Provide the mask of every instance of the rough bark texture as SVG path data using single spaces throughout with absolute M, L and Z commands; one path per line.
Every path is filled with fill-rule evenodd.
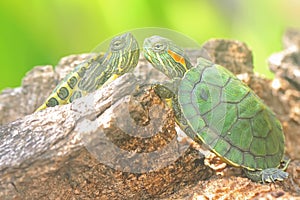
M 210 40 L 203 47 L 207 50 L 194 51 L 190 50 L 189 54 L 195 64 L 197 57 L 205 52 L 213 61 L 226 67 L 239 75 L 275 112 L 283 124 L 286 140 L 286 152 L 292 160 L 288 170 L 290 174 L 288 180 L 264 185 L 252 182 L 243 176 L 241 170 L 227 166 L 215 156 L 204 156 L 200 146 L 194 142 L 189 146 L 189 140 L 184 136 L 176 134 L 173 114 L 148 86 L 137 89 L 136 85 L 157 80 L 164 80 L 164 76 L 155 70 L 142 58 L 133 74 L 127 74 L 100 90 L 71 104 L 47 109 L 37 113 L 33 113 L 55 86 L 76 64 L 85 59 L 88 55 L 70 56 L 62 59 L 55 70 L 50 66 L 36 67 L 25 76 L 21 88 L 4 90 L 0 96 L 0 163 L 0 199 L 195 199 L 199 198 L 208 199 L 261 198 L 270 199 L 279 197 L 287 199 L 300 194 L 300 156 L 300 138 L 300 92 L 298 87 L 289 80 L 277 74 L 274 80 L 265 79 L 253 73 L 252 54 L 246 45 L 237 41 L 223 40 Z M 116 153 L 111 144 L 123 150 Z M 171 151 L 165 147 L 172 143 Z M 143 135 L 146 130 L 150 137 Z M 157 154 L 149 154 L 149 152 L 160 152 Z

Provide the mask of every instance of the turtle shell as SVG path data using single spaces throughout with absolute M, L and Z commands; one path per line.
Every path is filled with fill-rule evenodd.
M 212 63 L 203 59 L 199 59 L 197 66 L 186 72 L 179 86 L 178 95 L 178 101 L 182 112 L 190 127 L 196 134 L 202 142 L 203 142 L 215 153 L 233 166 L 246 168 L 249 170 L 260 170 L 278 167 L 283 157 L 284 151 L 284 137 L 281 124 L 275 115 L 249 87 L 238 79 L 229 71 L 223 67 Z

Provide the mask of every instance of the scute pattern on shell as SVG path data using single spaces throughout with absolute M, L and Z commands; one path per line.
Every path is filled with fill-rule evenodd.
M 211 61 L 201 60 L 196 67 L 187 71 L 180 84 L 178 94 L 178 99 L 181 110 L 186 119 L 193 130 L 203 142 L 209 146 L 216 154 L 222 157 L 229 163 L 235 166 L 240 166 L 252 170 L 260 170 L 278 167 L 282 159 L 284 151 L 284 137 L 280 123 L 276 118 L 274 114 L 259 98 L 249 87 L 238 79 L 230 72 L 221 66 L 213 64 L 207 65 Z

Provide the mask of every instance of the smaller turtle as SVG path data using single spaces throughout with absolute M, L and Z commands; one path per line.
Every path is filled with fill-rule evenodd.
M 284 136 L 281 124 L 274 114 L 252 90 L 229 71 L 223 67 L 200 57 L 197 64 L 194 68 L 182 49 L 169 39 L 158 36 L 154 36 L 145 39 L 143 47 L 145 57 L 154 67 L 162 72 L 173 81 L 166 84 L 155 84 L 154 89 L 161 98 L 172 100 L 169 103 L 172 107 L 176 117 L 176 121 L 183 131 L 193 139 L 208 146 L 208 148 L 230 165 L 243 168 L 247 177 L 254 181 L 268 182 L 287 179 L 288 175 L 283 169 L 279 169 L 284 153 Z
M 57 86 L 42 105 L 36 110 L 36 112 L 45 108 L 70 103 L 75 99 L 79 98 L 100 88 L 104 85 L 114 80 L 120 76 L 126 73 L 135 68 L 138 62 L 139 56 L 139 48 L 138 43 L 135 38 L 131 33 L 126 33 L 119 36 L 114 37 L 111 41 L 108 51 L 103 55 L 101 53 L 82 63 L 75 67 L 75 69 L 68 74 Z

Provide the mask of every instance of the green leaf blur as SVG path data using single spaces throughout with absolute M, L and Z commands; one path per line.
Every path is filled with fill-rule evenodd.
M 1 55 L 0 82 L 0 89 L 19 86 L 24 75 L 34 66 L 47 64 L 56 65 L 60 58 L 67 55 L 89 52 L 102 41 L 121 32 L 132 29 L 146 27 L 160 27 L 173 29 L 189 36 L 201 43 L 211 38 L 230 38 L 244 41 L 253 50 L 255 67 L 256 71 L 269 77 L 273 76 L 267 68 L 266 60 L 271 53 L 281 50 L 281 35 L 286 28 L 291 26 L 296 27 L 300 25 L 299 19 L 300 1 L 292 0 L 266 0 L 262 1 L 256 0 L 249 1 L 235 0 L 116 0 L 31 0 L 24 1 L 14 0 L 7 1 L 2 0 L 0 4 L 0 51 Z

